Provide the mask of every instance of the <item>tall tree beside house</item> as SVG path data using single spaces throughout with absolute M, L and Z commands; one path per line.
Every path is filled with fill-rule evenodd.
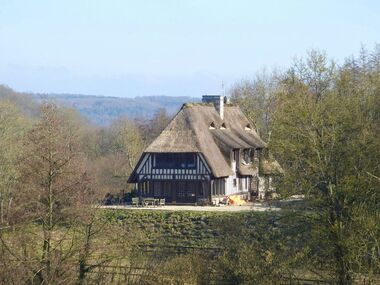
M 124 192 L 131 188 L 127 182 L 128 178 L 134 167 L 137 163 L 143 149 L 144 143 L 139 130 L 138 129 L 135 122 L 132 121 L 127 118 L 124 118 L 114 123 L 112 127 L 111 134 L 112 137 L 111 142 L 112 155 L 114 164 L 112 168 L 113 170 L 113 178 L 117 180 L 117 185 L 119 185 L 121 191 Z
M 69 276 L 72 272 L 67 265 L 68 260 L 74 253 L 74 243 L 72 229 L 69 225 L 75 220 L 75 208 L 81 205 L 88 189 L 88 181 L 84 167 L 84 161 L 78 144 L 77 129 L 74 124 L 67 120 L 60 110 L 53 104 L 42 104 L 40 119 L 27 134 L 25 141 L 25 155 L 22 160 L 21 171 L 21 185 L 15 203 L 17 207 L 13 214 L 12 225 L 17 228 L 24 225 L 25 229 L 22 233 L 25 237 L 31 232 L 27 242 L 22 245 L 7 241 L 6 236 L 1 236 L 2 242 L 17 259 L 21 261 L 20 266 L 24 266 L 27 270 L 27 278 L 42 284 L 52 284 L 59 280 L 65 280 L 65 273 Z M 25 247 L 20 251 L 19 246 Z
M 113 138 L 112 147 L 114 151 L 122 154 L 125 158 L 125 162 L 129 172 L 131 172 L 137 162 L 142 150 L 143 146 L 143 142 L 140 134 L 135 123 L 126 118 L 118 121 L 113 127 Z
M 168 124 L 171 118 L 167 113 L 165 108 L 161 108 L 157 109 L 152 119 L 151 119 L 149 123 L 151 126 L 151 136 L 153 139 L 157 137 L 164 129 Z
M 151 143 L 155 138 L 159 136 L 159 135 L 168 124 L 170 122 L 171 118 L 167 113 L 165 108 L 160 108 L 155 111 L 155 112 L 152 118 L 148 120 L 141 119 L 136 119 L 134 120 L 135 124 L 139 130 L 142 139 L 144 143 L 144 145 L 147 145 Z
M 17 165 L 20 172 L 14 199 L 14 207 L 10 217 L 8 226 L 0 225 L 0 284 L 87 284 L 87 277 L 90 272 L 108 263 L 125 261 L 130 251 L 130 245 L 136 238 L 136 231 L 133 232 L 133 239 L 117 224 L 113 225 L 101 214 L 92 207 L 87 207 L 93 203 L 98 196 L 93 191 L 92 179 L 88 177 L 86 167 L 88 167 L 82 151 L 78 121 L 71 112 L 57 107 L 53 104 L 44 104 L 41 108 L 41 115 L 39 120 L 26 132 L 23 140 L 21 134 L 17 137 L 21 144 L 14 147 L 22 148 L 21 156 Z M 98 273 L 95 281 L 92 277 L 92 282 L 100 282 L 109 278 L 108 274 Z
M 380 85 L 379 65 L 364 64 L 362 69 L 348 63 L 341 69 L 333 72 L 334 65 L 327 62 L 325 55 L 317 52 L 312 52 L 303 68 L 295 67 L 291 69 L 278 94 L 271 145 L 273 150 L 286 169 L 286 174 L 283 186 L 287 192 L 301 192 L 305 194 L 314 215 L 309 216 L 315 238 L 309 244 L 310 252 L 319 253 L 310 257 L 313 267 L 326 272 L 331 272 L 340 284 L 352 284 L 355 274 L 361 273 L 370 276 L 380 270 L 379 254 L 380 246 L 379 240 L 380 230 L 378 221 L 380 217 L 380 197 L 379 184 L 380 146 L 378 110 Z
M 306 86 L 308 90 L 313 96 L 315 100 L 319 100 L 334 87 L 334 83 L 336 79 L 337 74 L 337 68 L 335 63 L 333 60 L 329 60 L 326 53 L 316 50 L 309 50 L 306 59 L 296 59 L 292 67 L 288 70 L 287 74 L 287 78 L 301 82 Z
M 246 79 L 236 83 L 230 90 L 231 101 L 239 105 L 242 110 L 249 120 L 255 123 L 255 126 L 261 137 L 268 142 L 270 141 L 270 136 L 272 120 L 272 114 L 275 109 L 275 104 L 276 94 L 281 76 L 278 72 L 268 73 L 264 71 L 256 75 L 252 80 Z

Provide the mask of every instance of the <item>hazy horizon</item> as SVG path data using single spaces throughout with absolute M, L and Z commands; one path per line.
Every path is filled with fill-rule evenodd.
M 380 16 L 380 3 L 376 1 L 265 1 L 178 1 L 78 1 L 70 0 L 59 2 L 36 0 L 37 1 L 0 0 L 0 35 L 1 39 L 0 56 L 0 84 L 4 84 L 19 92 L 91 95 L 121 97 L 154 96 L 184 96 L 199 97 L 203 94 L 223 93 L 222 84 L 228 89 L 232 84 L 244 78 L 250 78 L 263 69 L 286 68 L 295 57 L 304 57 L 309 49 L 324 50 L 332 58 L 341 62 L 347 57 L 357 54 L 362 46 L 371 49 L 379 40 Z

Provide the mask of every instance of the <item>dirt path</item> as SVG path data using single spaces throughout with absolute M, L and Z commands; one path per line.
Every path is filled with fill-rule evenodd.
M 252 203 L 252 204 L 240 206 L 203 206 L 181 205 L 168 205 L 157 207 L 133 207 L 129 205 L 122 205 L 102 206 L 99 208 L 112 209 L 135 210 L 143 210 L 166 211 L 195 211 L 218 212 L 230 212 L 253 211 L 277 211 L 281 209 L 276 207 L 271 207 L 266 204 L 260 203 Z

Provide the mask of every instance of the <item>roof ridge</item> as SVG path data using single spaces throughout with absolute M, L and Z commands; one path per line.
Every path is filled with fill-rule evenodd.
M 193 107 L 214 107 L 213 103 L 207 102 L 187 102 L 182 105 L 181 110 L 182 108 Z M 224 107 L 239 107 L 238 105 L 231 103 L 224 103 Z

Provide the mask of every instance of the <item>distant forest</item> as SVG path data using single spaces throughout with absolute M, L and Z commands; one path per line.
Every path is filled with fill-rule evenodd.
M 76 109 L 91 122 L 101 126 L 108 126 L 115 120 L 122 117 L 151 119 L 156 111 L 159 109 L 164 109 L 170 116 L 177 112 L 183 103 L 190 102 L 195 102 L 201 100 L 197 98 L 182 96 L 175 97 L 165 96 L 150 96 L 130 98 L 112 97 L 87 95 L 67 94 L 29 94 L 38 102 L 42 102 L 46 100 L 50 100 L 62 106 Z

